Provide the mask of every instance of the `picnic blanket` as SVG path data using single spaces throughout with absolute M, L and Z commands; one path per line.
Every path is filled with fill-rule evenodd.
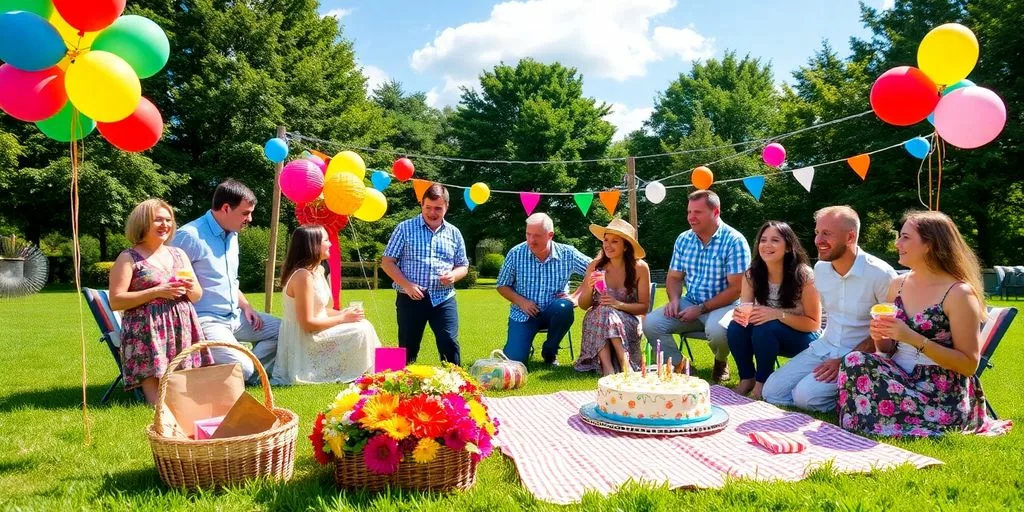
M 705 437 L 655 436 L 617 433 L 589 425 L 577 416 L 580 406 L 595 400 L 596 392 L 561 392 L 545 395 L 486 399 L 489 410 L 501 420 L 501 429 L 496 439 L 503 453 L 514 460 L 523 483 L 538 499 L 559 504 L 579 502 L 586 490 L 611 494 L 629 480 L 668 484 L 672 488 L 717 488 L 723 486 L 728 478 L 745 478 L 759 480 L 799 481 L 814 469 L 827 464 L 840 473 L 865 472 L 907 464 L 920 468 L 943 463 L 938 460 L 859 436 L 801 413 L 788 412 L 764 402 L 751 400 L 720 386 L 712 386 L 712 402 L 728 411 L 731 420 L 725 430 Z M 807 447 L 798 453 L 775 454 L 750 439 L 750 433 L 780 432 L 803 443 Z

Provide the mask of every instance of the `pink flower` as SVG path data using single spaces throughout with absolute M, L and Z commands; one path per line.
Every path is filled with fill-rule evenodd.
M 931 435 L 931 431 L 920 427 L 913 427 L 908 433 L 909 436 L 918 437 L 925 438 L 923 437 L 928 437 Z
M 367 443 L 364 450 L 364 462 L 368 470 L 374 473 L 385 475 L 392 474 L 396 472 L 403 456 L 399 450 L 397 442 L 385 434 L 380 434 L 371 438 Z
M 907 416 L 904 421 L 909 424 L 914 425 L 920 425 L 923 421 L 920 417 L 916 416 Z
M 944 426 L 952 424 L 953 420 L 953 416 L 946 411 L 942 411 L 939 416 L 939 423 Z
M 454 420 L 466 416 L 468 412 L 468 407 L 466 401 L 461 395 L 454 393 L 450 393 L 443 396 L 445 408 L 448 410 L 450 420 Z
M 866 375 L 860 375 L 856 380 L 856 386 L 858 391 L 862 393 L 867 393 L 871 388 L 871 382 L 870 378 Z
M 937 390 L 944 393 L 949 390 L 950 383 L 948 379 L 945 375 L 933 375 L 932 379 L 934 383 Z
M 847 401 L 848 395 L 847 391 L 845 389 L 841 389 L 839 392 L 838 399 L 838 403 L 843 404 Z M 840 377 L 842 377 L 842 374 L 840 374 Z
M 349 419 L 353 422 L 358 422 L 361 418 L 365 417 L 365 413 L 363 412 L 363 408 L 368 398 L 363 398 L 353 406 L 352 412 Z
M 894 402 L 891 400 L 882 400 L 878 405 L 878 410 L 881 415 L 887 417 L 891 417 L 895 412 L 896 408 Z
M 881 431 L 881 435 L 888 437 L 902 437 L 902 430 L 898 425 L 894 424 L 886 424 L 882 426 Z
M 449 448 L 456 451 L 464 450 L 466 443 L 477 441 L 480 436 L 479 429 L 474 421 L 471 418 L 465 417 L 456 422 L 448 433 L 444 436 L 444 444 Z
M 866 396 L 862 395 L 857 395 L 855 398 L 855 406 L 858 414 L 866 414 L 870 412 L 871 408 L 870 402 Z
M 933 327 L 933 323 L 929 320 L 927 320 L 919 324 L 919 328 L 924 331 L 931 330 Z
M 845 360 L 846 366 L 857 366 L 863 364 L 864 360 L 863 352 L 855 351 L 846 355 Z
M 889 381 L 887 389 L 888 392 L 894 394 L 902 394 L 905 390 L 904 386 L 898 382 L 894 381 Z
M 916 409 L 916 405 L 914 401 L 909 398 L 905 398 L 901 403 L 901 410 L 906 413 L 914 412 Z
M 930 422 L 937 422 L 940 415 L 940 411 L 934 407 L 929 406 L 925 407 L 924 414 L 925 419 Z
M 854 429 L 857 425 L 857 417 L 852 414 L 847 414 L 842 417 L 842 427 L 845 429 L 850 430 Z
M 493 446 L 491 442 L 491 437 L 486 432 L 482 432 L 477 444 L 480 453 L 475 453 L 471 454 L 471 460 L 474 462 L 479 462 L 484 458 L 490 456 L 493 450 Z
M 837 378 L 837 386 L 839 387 L 843 387 L 847 381 L 849 379 L 848 378 L 845 372 L 841 371 L 840 371 Z

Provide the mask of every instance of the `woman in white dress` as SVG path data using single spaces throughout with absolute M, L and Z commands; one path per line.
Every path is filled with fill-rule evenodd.
M 296 384 L 352 381 L 373 366 L 374 350 L 382 345 L 373 327 L 365 318 L 361 308 L 331 309 L 327 307 L 331 299 L 331 293 L 321 264 L 328 256 L 331 245 L 325 229 L 320 225 L 300 226 L 293 234 L 282 270 L 284 313 L 280 326 L 277 356 L 272 376 L 274 384 Z

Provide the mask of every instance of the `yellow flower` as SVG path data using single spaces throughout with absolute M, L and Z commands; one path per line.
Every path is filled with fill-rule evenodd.
M 359 420 L 360 424 L 369 429 L 380 429 L 380 424 L 396 416 L 395 411 L 399 402 L 399 396 L 385 393 L 380 393 L 367 400 L 362 409 L 365 416 Z
M 342 448 L 348 438 L 343 433 L 334 433 L 329 435 L 325 435 L 328 444 L 334 456 L 340 459 L 344 457 L 344 452 Z
M 468 402 L 470 411 L 469 416 L 476 422 L 478 426 L 483 427 L 489 420 L 486 409 L 484 407 L 478 400 L 473 399 Z
M 494 436 L 496 432 L 496 428 L 492 422 L 488 421 L 482 426 L 489 435 Z
M 412 453 L 414 461 L 418 463 L 429 463 L 435 458 L 440 445 L 438 442 L 431 438 L 422 438 L 417 444 Z
M 351 410 L 358 402 L 361 398 L 361 395 L 357 392 L 350 393 L 343 393 L 338 396 L 332 405 L 332 409 L 326 415 L 331 418 L 340 420 L 343 415 Z
M 400 416 L 396 416 L 378 423 L 375 428 L 379 429 L 385 432 L 388 436 L 397 441 L 402 440 L 412 434 L 412 425 L 407 418 Z
M 432 377 L 436 374 L 436 370 L 434 367 L 423 365 L 410 365 L 405 368 L 415 377 L 419 378 L 424 379 Z

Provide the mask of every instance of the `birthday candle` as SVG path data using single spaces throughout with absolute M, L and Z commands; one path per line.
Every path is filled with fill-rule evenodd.
M 646 378 L 647 372 L 647 366 L 648 362 L 647 358 L 647 354 L 646 350 L 642 350 L 642 367 L 641 374 L 642 372 L 642 377 Z M 648 345 L 649 347 L 649 342 Z
M 659 338 L 656 343 L 656 363 L 660 377 L 661 366 L 663 361 L 663 354 L 661 350 L 661 342 Z
M 685 373 L 688 377 L 690 373 L 689 366 L 689 361 L 687 357 L 685 360 Z
M 666 367 L 666 378 L 671 378 L 672 368 L 672 358 L 670 357 L 669 356 L 668 361 Z

